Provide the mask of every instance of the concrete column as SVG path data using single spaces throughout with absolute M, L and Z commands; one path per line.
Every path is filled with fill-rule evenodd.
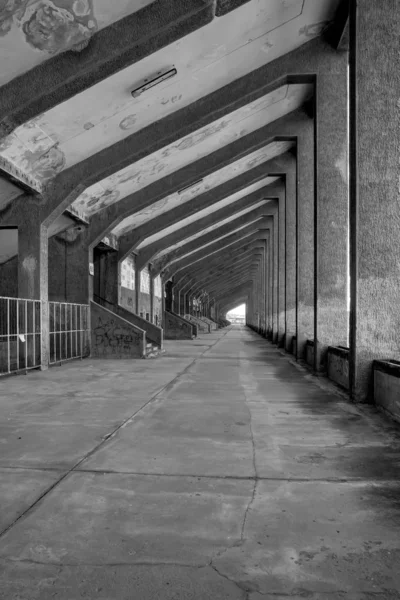
M 352 151 L 351 174 L 352 183 L 351 198 L 351 252 L 352 304 L 350 348 L 350 374 L 352 397 L 358 402 L 372 398 L 372 360 L 377 359 L 400 359 L 399 317 L 400 279 L 399 273 L 400 257 L 400 240 L 399 233 L 400 181 L 399 138 L 400 124 L 400 73 L 398 66 L 400 43 L 400 13 L 398 0 L 381 0 L 377 2 L 358 0 L 358 9 L 355 39 L 353 26 L 351 45 L 356 44 L 351 59 L 351 89 L 353 101 L 351 105 L 351 145 Z
M 154 324 L 154 278 L 150 272 L 150 322 Z
M 296 157 L 292 155 L 288 155 L 285 162 L 287 167 L 286 182 L 285 225 L 285 332 L 285 350 L 290 351 L 292 347 L 292 340 L 296 333 L 297 311 L 297 187 L 296 183 L 297 177 Z
M 136 268 L 136 264 L 135 266 L 135 311 L 137 315 L 139 315 L 140 307 L 140 294 L 141 272 L 140 270 Z
M 42 309 L 41 319 L 42 323 L 41 366 L 43 370 L 48 367 L 49 347 L 48 285 L 48 245 L 47 228 L 43 226 L 40 211 L 40 207 L 29 199 L 25 203 L 25 197 L 21 196 L 24 204 L 20 205 L 15 200 L 14 210 L 2 218 L 1 225 L 6 226 L 18 226 L 18 298 L 41 300 Z
M 324 368 L 328 345 L 347 345 L 348 335 L 348 308 L 347 304 L 348 280 L 348 98 L 347 94 L 348 82 L 348 53 L 337 52 L 336 57 L 330 60 L 326 69 L 320 69 L 316 82 L 316 148 L 317 190 L 315 212 L 315 247 L 316 251 L 315 276 L 315 370 Z M 375 69 L 379 69 L 374 61 Z
M 296 359 L 305 359 L 306 340 L 314 340 L 314 204 L 314 188 L 314 121 L 310 118 L 299 123 L 297 127 L 297 171 L 298 193 L 297 216 L 297 325 L 296 329 L 297 343 Z

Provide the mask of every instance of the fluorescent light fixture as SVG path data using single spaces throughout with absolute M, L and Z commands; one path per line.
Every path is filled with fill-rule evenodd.
M 146 91 L 163 82 L 173 77 L 177 74 L 177 69 L 174 67 L 165 71 L 161 71 L 157 72 L 155 76 L 150 76 L 142 81 L 139 86 L 131 91 L 131 95 L 135 98 L 139 96 Z
M 199 179 L 193 183 L 183 188 L 178 191 L 178 194 L 182 194 L 183 193 L 187 190 L 197 185 L 203 181 L 203 179 Z

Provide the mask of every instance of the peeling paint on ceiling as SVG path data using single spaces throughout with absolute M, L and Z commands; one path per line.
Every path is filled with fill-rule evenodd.
M 85 47 L 94 33 L 101 29 L 155 1 L 155 0 L 2 0 L 0 4 L 0 53 L 1 59 L 0 86 L 40 64 L 55 55 L 68 50 L 74 49 L 78 51 Z

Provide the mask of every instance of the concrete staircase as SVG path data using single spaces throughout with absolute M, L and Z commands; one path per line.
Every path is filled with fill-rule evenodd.
M 145 353 L 143 357 L 143 358 L 148 359 L 156 358 L 161 355 L 165 353 L 165 349 L 160 348 L 159 346 L 155 344 L 150 342 L 151 343 L 146 343 L 145 349 Z

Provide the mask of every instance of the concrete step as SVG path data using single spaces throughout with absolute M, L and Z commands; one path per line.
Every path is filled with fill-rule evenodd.
M 161 355 L 165 353 L 165 349 L 159 349 L 161 348 L 154 344 L 146 344 L 146 352 L 144 358 L 148 359 L 152 358 L 156 358 Z

